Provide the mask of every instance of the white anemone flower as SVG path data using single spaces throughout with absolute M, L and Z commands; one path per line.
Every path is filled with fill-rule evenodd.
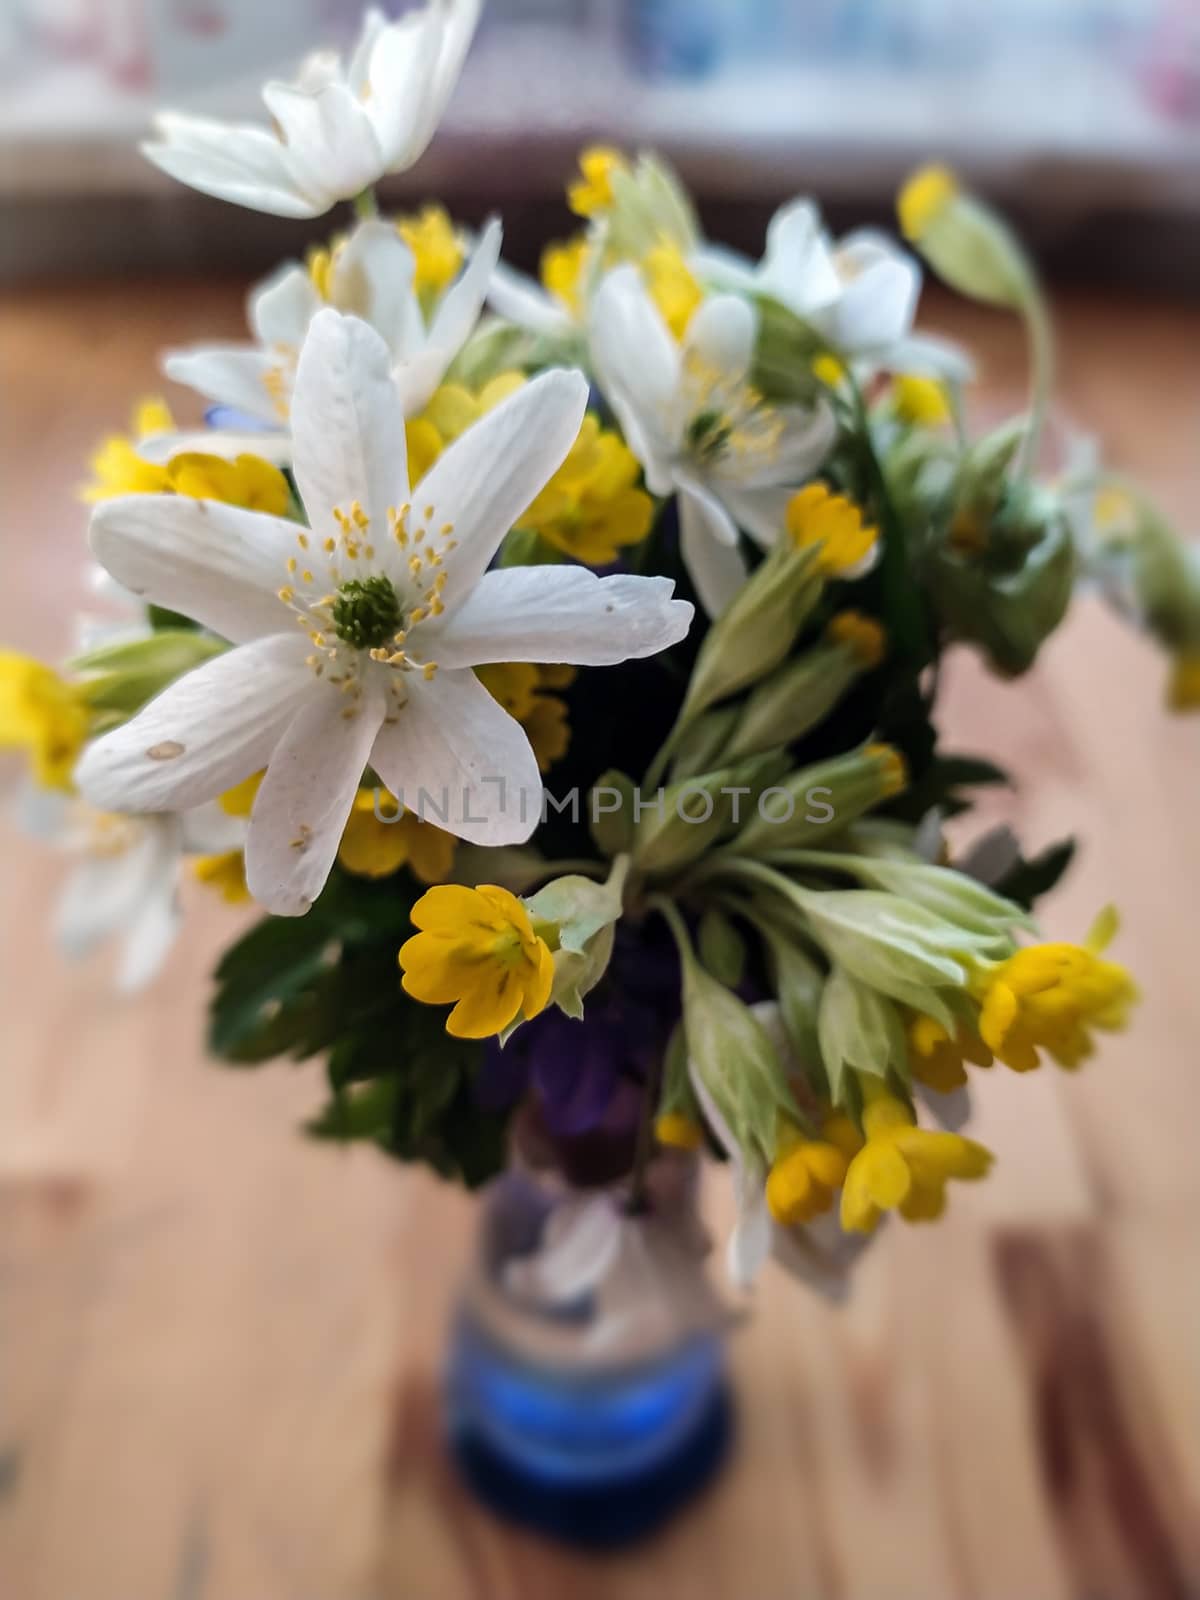
M 77 796 L 58 791 L 29 790 L 21 809 L 25 828 L 61 851 L 71 864 L 53 915 L 57 941 L 66 956 L 79 960 L 110 939 L 119 942 L 116 987 L 128 994 L 142 989 L 158 975 L 180 929 L 183 915 L 178 892 L 185 857 L 239 849 L 245 840 L 245 821 L 227 815 L 214 803 L 188 812 L 130 816 L 95 810 Z
M 591 346 L 598 381 L 643 469 L 649 490 L 662 497 L 677 491 L 682 555 L 706 611 L 719 615 L 745 579 L 746 565 L 739 548 L 738 526 L 766 548 L 780 538 L 788 498 L 818 468 L 835 439 L 835 424 L 827 407 L 773 406 L 756 391 L 749 380 L 758 326 L 755 307 L 733 294 L 708 298 L 692 315 L 681 343 L 676 342 L 634 266 L 621 266 L 604 276 L 592 301 Z
M 605 665 L 656 653 L 684 637 L 693 614 L 666 579 L 597 575 L 572 565 L 487 570 L 505 535 L 562 462 L 579 432 L 587 401 L 587 383 L 577 371 L 549 371 L 524 386 L 461 434 L 410 492 L 403 420 L 385 344 L 367 324 L 326 308 L 314 319 L 301 355 L 292 409 L 296 480 L 310 526 L 216 502 L 169 496 L 133 496 L 100 504 L 91 523 L 92 549 L 109 571 L 142 599 L 183 612 L 236 646 L 178 680 L 128 723 L 90 746 L 76 775 L 84 796 L 102 808 L 140 812 L 182 809 L 209 799 L 265 767 L 251 816 L 246 851 L 248 888 L 269 910 L 285 916 L 305 913 L 325 883 L 363 773 L 368 763 L 392 793 L 462 839 L 487 846 L 528 839 L 542 816 L 538 766 L 526 733 L 484 688 L 473 667 L 510 661 Z
M 411 168 L 429 145 L 460 73 L 481 10 L 482 0 L 429 0 L 424 7 L 391 24 L 376 8 L 367 12 L 358 42 L 348 66 L 332 51 L 308 56 L 293 83 L 268 82 L 261 95 L 274 125 L 267 127 L 170 112 L 160 113 L 155 120 L 156 138 L 141 146 L 147 157 L 165 172 L 201 192 L 261 211 L 294 218 L 320 217 L 339 201 L 356 197 L 386 174 Z
M 586 299 L 576 311 L 536 279 L 498 260 L 493 269 L 487 298 L 492 309 L 508 322 L 533 334 L 558 341 L 582 339 L 586 332 Z
M 501 224 L 494 218 L 485 228 L 459 277 L 442 295 L 428 320 L 414 288 L 415 259 L 394 225 L 380 220 L 365 221 L 334 248 L 320 285 L 306 266 L 289 262 L 250 293 L 247 315 L 254 342 L 199 346 L 167 353 L 162 364 L 166 376 L 253 420 L 261 431 L 206 430 L 152 436 L 138 447 L 151 460 L 165 460 L 186 449 L 232 455 L 249 452 L 284 466 L 291 462 L 291 409 L 300 351 L 311 322 L 326 305 L 369 323 L 386 343 L 404 415 L 412 416 L 425 406 L 478 321 L 501 244 Z
M 868 368 L 881 368 L 965 383 L 972 374 L 970 359 L 948 341 L 912 333 L 923 278 L 917 261 L 881 230 L 861 229 L 835 242 L 825 228 L 817 205 L 802 197 L 780 207 L 769 224 L 764 254 L 759 264 L 721 248 L 703 247 L 692 256 L 693 271 L 716 287 L 773 300 L 810 325 L 841 355 Z

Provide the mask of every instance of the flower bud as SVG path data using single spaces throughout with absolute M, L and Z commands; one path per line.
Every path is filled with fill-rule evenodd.
M 890 1070 L 907 1079 L 908 1059 L 903 1023 L 893 1002 L 840 965 L 835 965 L 822 990 L 818 1020 L 818 1033 L 822 1058 L 828 1078 L 831 1097 L 835 1102 L 843 1100 L 848 1070 L 884 1078 Z
M 144 638 L 104 646 L 75 659 L 71 668 L 83 678 L 83 694 L 95 712 L 114 714 L 114 718 L 129 718 L 175 680 L 223 652 L 229 647 L 222 641 L 195 629 L 160 630 Z
M 711 846 L 750 813 L 764 790 L 787 772 L 787 758 L 775 754 L 762 756 L 713 772 L 671 784 L 657 794 L 640 800 L 634 807 L 642 811 L 635 828 L 633 859 L 639 870 L 656 875 L 678 871 L 704 854 Z
M 743 757 L 793 742 L 822 722 L 861 675 L 881 664 L 886 646 L 886 633 L 878 623 L 853 610 L 838 613 L 829 624 L 824 641 L 797 660 L 787 664 L 753 691 L 739 719 L 727 752 L 732 757 Z
M 828 842 L 852 822 L 905 788 L 909 777 L 903 756 L 891 745 L 876 743 L 792 773 L 785 782 L 762 792 L 753 812 L 728 848 L 739 855 L 764 855 Z
M 1024 251 L 1006 224 L 990 208 L 963 191 L 955 175 L 945 166 L 931 165 L 916 172 L 901 189 L 897 206 L 902 232 L 946 283 L 969 298 L 1025 312 L 1036 293 L 1034 277 Z

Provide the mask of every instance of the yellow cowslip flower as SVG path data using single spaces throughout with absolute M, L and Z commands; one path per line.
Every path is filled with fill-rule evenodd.
M 863 1088 L 868 1097 L 863 1113 L 864 1145 L 849 1163 L 842 1194 L 841 1223 L 847 1231 L 873 1232 L 885 1211 L 896 1210 L 909 1221 L 933 1220 L 943 1214 L 946 1185 L 950 1179 L 974 1180 L 985 1176 L 993 1159 L 987 1148 L 958 1134 L 920 1129 L 908 1105 L 868 1079 Z
M 856 1140 L 855 1148 L 847 1149 L 847 1129 L 852 1136 L 855 1132 L 847 1117 L 839 1115 L 826 1121 L 820 1141 L 795 1134 L 784 1139 L 768 1176 L 765 1190 L 768 1208 L 776 1221 L 785 1226 L 799 1226 L 832 1209 L 834 1194 L 845 1181 L 849 1162 L 862 1140 Z
M 191 863 L 193 874 L 197 881 L 220 894 L 221 898 L 228 904 L 242 904 L 250 899 L 246 878 L 244 852 L 236 849 L 215 854 L 197 857 Z
M 807 485 L 790 498 L 785 515 L 786 529 L 796 549 L 818 548 L 818 568 L 824 575 L 832 577 L 850 575 L 873 553 L 878 537 L 878 529 L 865 522 L 860 507 L 848 497 L 834 493 L 824 482 L 816 481 Z
M 693 315 L 704 299 L 703 292 L 678 246 L 667 242 L 661 242 L 648 251 L 641 263 L 641 272 L 650 296 L 676 340 L 682 340 Z
M 343 868 L 355 875 L 371 878 L 387 877 L 406 865 L 418 880 L 427 884 L 442 884 L 452 871 L 456 847 L 454 836 L 408 812 L 399 817 L 395 798 L 382 792 L 369 787 L 362 787 L 358 791 L 344 829 L 337 858 Z
M 228 815 L 239 818 L 248 819 L 250 815 L 265 773 L 265 769 L 252 775 L 219 796 L 220 807 Z
M 884 799 L 901 793 L 907 788 L 909 780 L 908 766 L 904 756 L 895 746 L 884 742 L 872 742 L 862 748 L 861 755 L 871 759 L 876 765 L 882 784 Z
M 541 772 L 546 772 L 552 764 L 566 754 L 570 740 L 566 702 L 548 690 L 568 687 L 574 679 L 575 670 L 570 667 L 525 663 L 497 663 L 476 668 L 476 675 L 496 700 L 524 729 L 532 747 Z
M 920 169 L 909 178 L 898 195 L 897 208 L 902 234 L 911 241 L 918 242 L 949 204 L 959 196 L 962 188 L 956 176 L 946 165 L 930 164 Z
M 944 385 L 934 379 L 916 375 L 902 375 L 895 378 L 892 388 L 892 399 L 896 414 L 903 421 L 911 425 L 934 427 L 942 425 L 951 420 L 952 413 Z
M 571 210 L 577 215 L 588 218 L 611 207 L 614 201 L 612 180 L 616 172 L 628 172 L 628 163 L 619 151 L 611 147 L 597 145 L 584 148 L 579 158 L 580 177 L 570 183 L 567 190 L 567 200 Z
M 287 513 L 292 499 L 287 479 L 278 467 L 253 454 L 242 454 L 232 461 L 214 455 L 188 452 L 173 456 L 166 467 L 168 491 L 191 498 L 212 500 L 281 517 Z
M 1168 706 L 1172 711 L 1183 712 L 1200 710 L 1200 650 L 1182 652 L 1173 657 L 1168 690 Z
M 813 359 L 811 366 L 812 373 L 820 383 L 829 388 L 838 388 L 848 377 L 848 369 L 841 359 L 829 352 L 824 352 Z
M 885 629 L 875 620 L 855 610 L 845 610 L 834 615 L 826 628 L 826 636 L 831 642 L 845 646 L 863 667 L 869 669 L 878 666 L 883 660 L 886 650 L 887 637 Z
M 460 384 L 443 384 L 436 390 L 423 411 L 406 422 L 406 439 L 410 482 L 414 485 L 420 482 L 446 447 L 484 414 L 521 387 L 527 381 L 519 371 L 505 371 L 494 376 L 476 393 Z
M 1102 912 L 1082 946 L 1064 942 L 1046 943 L 1023 948 L 1004 961 L 978 973 L 972 986 L 981 1005 L 979 1029 L 983 1041 L 1002 1062 L 1018 1071 L 1034 1070 L 1041 1064 L 1039 1051 L 1044 1050 L 1062 1067 L 1075 1068 L 1095 1051 L 1092 1030 L 1121 1031 L 1139 992 L 1126 968 L 1100 956 L 1119 925 L 1114 909 Z
M 588 272 L 591 244 L 585 233 L 580 233 L 565 241 L 550 243 L 542 252 L 539 269 L 540 280 L 547 293 L 557 299 L 574 318 L 581 318 L 585 308 L 584 287 Z
M 438 204 L 428 204 L 414 215 L 397 219 L 396 228 L 412 253 L 415 265 L 413 287 L 419 297 L 438 296 L 451 284 L 462 266 L 464 255 L 461 242 L 445 209 Z
M 602 429 L 594 414 L 588 413 L 568 457 L 518 521 L 520 526 L 534 530 L 548 543 L 578 561 L 596 567 L 617 560 L 620 549 L 641 542 L 649 533 L 653 520 L 653 500 L 637 483 L 641 471 L 637 460 L 617 433 Z
M 169 490 L 167 467 L 144 460 L 137 452 L 136 443 L 156 433 L 174 431 L 175 425 L 169 409 L 161 399 L 149 398 L 141 401 L 134 407 L 130 435 L 112 434 L 103 441 L 91 458 L 92 480 L 81 489 L 81 498 L 90 503 L 134 493 L 161 493 Z
M 941 1023 L 929 1015 L 915 1014 L 910 1019 L 907 1030 L 909 1062 L 913 1076 L 935 1091 L 947 1094 L 967 1083 L 965 1063 L 969 1062 L 980 1067 L 991 1067 L 993 1060 L 992 1053 L 972 1031 L 960 1026 L 953 1037 Z
M 88 732 L 89 717 L 84 692 L 40 662 L 16 652 L 0 651 L 0 749 L 18 749 L 28 756 L 35 781 L 43 788 L 70 790 L 72 773 Z
M 412 909 L 412 921 L 420 931 L 405 943 L 399 953 L 405 991 L 419 1001 L 432 1004 L 456 1003 L 446 1023 L 447 1033 L 460 1038 L 485 1038 L 503 1031 L 521 1012 L 527 1020 L 541 1012 L 549 1001 L 554 978 L 554 959 L 548 944 L 535 932 L 525 905 L 508 890 L 492 885 L 477 886 L 443 885 L 428 890 Z
M 696 1119 L 677 1111 L 660 1113 L 654 1121 L 654 1132 L 657 1142 L 662 1146 L 689 1152 L 698 1149 L 703 1141 L 703 1125 Z

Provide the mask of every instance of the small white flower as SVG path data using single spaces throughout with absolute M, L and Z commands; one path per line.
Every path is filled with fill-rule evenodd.
M 597 376 L 653 493 L 664 496 L 678 491 L 682 554 L 700 599 L 711 616 L 721 612 L 745 579 L 746 567 L 738 546 L 738 526 L 765 547 L 779 539 L 788 498 L 821 463 L 836 436 L 829 410 L 771 405 L 752 386 L 749 378 L 758 326 L 754 306 L 734 295 L 716 295 L 701 305 L 691 317 L 682 343 L 676 343 L 634 266 L 622 266 L 605 275 L 592 303 L 591 343 Z
M 769 225 L 763 259 L 756 265 L 733 252 L 704 247 L 693 256 L 693 270 L 717 287 L 772 299 L 817 330 L 838 353 L 871 369 L 885 366 L 892 370 L 966 382 L 971 372 L 970 360 L 945 341 L 911 332 L 921 288 L 921 269 L 916 261 L 883 232 L 861 229 L 835 243 L 826 230 L 815 202 L 801 197 L 778 209 Z
M 251 434 L 205 430 L 188 434 L 162 434 L 143 441 L 139 448 L 150 460 L 165 460 L 185 449 L 236 455 L 245 450 L 285 466 L 291 459 L 290 415 L 300 351 L 311 322 L 326 305 L 367 322 L 381 336 L 388 349 L 403 412 L 408 417 L 423 409 L 476 325 L 500 249 L 501 226 L 498 220 L 489 221 L 458 279 L 443 294 L 428 321 L 414 288 L 415 259 L 394 225 L 376 219 L 363 222 L 333 250 L 323 297 L 311 273 L 299 263 L 288 263 L 250 293 L 247 316 L 255 341 L 238 344 L 204 345 L 167 353 L 162 364 L 166 376 L 260 423 L 264 431 Z
M 72 864 L 55 910 L 56 939 L 66 955 L 79 960 L 110 938 L 121 942 L 116 981 L 123 993 L 140 990 L 158 974 L 180 929 L 182 915 L 177 892 L 185 855 L 222 852 L 242 846 L 246 823 L 223 813 L 218 805 L 207 805 L 183 814 L 168 813 L 133 817 L 97 811 L 76 796 L 58 791 L 30 790 L 22 806 L 22 819 L 28 831 L 59 848 Z
M 493 268 L 487 299 L 493 310 L 508 322 L 533 334 L 559 341 L 582 339 L 586 331 L 586 292 L 581 297 L 579 308 L 575 310 L 559 296 L 552 293 L 536 279 L 498 260 Z
M 459 76 L 481 10 L 482 0 L 429 0 L 424 7 L 391 24 L 376 8 L 367 12 L 354 54 L 347 66 L 333 51 L 308 56 L 294 83 L 269 82 L 261 92 L 274 126 L 238 124 L 173 112 L 161 112 L 154 122 L 158 138 L 142 145 L 147 158 L 170 175 L 207 194 L 268 213 L 297 218 L 321 216 L 338 201 L 355 197 L 386 174 L 411 168 L 428 146 Z
M 311 525 L 185 496 L 132 496 L 99 505 L 92 522 L 92 548 L 107 569 L 144 600 L 181 611 L 236 646 L 180 679 L 129 722 L 88 748 L 77 779 L 92 804 L 138 812 L 182 809 L 210 798 L 266 767 L 250 821 L 246 855 L 250 891 L 276 914 L 302 914 L 322 890 L 366 764 L 415 810 L 423 789 L 445 813 L 429 819 L 477 845 L 520 843 L 541 821 L 541 779 L 527 735 L 482 686 L 472 667 L 508 661 L 604 665 L 656 653 L 684 637 L 693 614 L 666 579 L 597 575 L 572 565 L 487 570 L 505 534 L 563 460 L 578 434 L 588 398 L 583 375 L 558 369 L 532 380 L 467 430 L 444 452 L 414 492 L 409 489 L 404 425 L 385 344 L 367 324 L 326 308 L 315 317 L 300 357 L 292 409 L 296 481 Z

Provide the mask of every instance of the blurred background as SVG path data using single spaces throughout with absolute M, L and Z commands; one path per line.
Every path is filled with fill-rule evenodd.
M 899 177 L 935 150 L 1015 213 L 1056 268 L 1080 278 L 1190 285 L 1200 279 L 1200 2 L 1193 0 L 759 0 L 493 0 L 439 140 L 399 193 L 439 195 L 467 218 L 502 202 L 511 242 L 537 227 L 539 205 L 557 191 L 582 138 L 598 134 L 665 151 L 701 198 L 713 230 L 742 243 L 779 198 L 815 186 L 833 215 L 885 215 Z M 261 78 L 286 71 L 309 46 L 350 38 L 360 15 L 358 0 L 0 0 L 0 274 L 128 267 L 133 263 L 261 265 L 279 257 L 280 224 L 196 200 L 143 162 L 135 145 L 159 103 L 222 115 L 255 114 Z
M 132 1003 L 113 992 L 109 957 L 69 967 L 52 946 L 49 925 L 62 865 L 23 836 L 0 799 L 0 1597 L 15 1600 L 903 1600 L 1195 1600 L 1200 1593 L 1200 1280 L 1195 892 L 1199 884 L 1197 725 L 1162 712 L 1164 666 L 1156 647 L 1085 598 L 1024 680 L 1001 684 L 964 650 L 948 663 L 940 718 L 949 748 L 987 753 L 1021 780 L 988 800 L 978 824 L 1013 820 L 1031 853 L 1073 832 L 1085 847 L 1044 918 L 1049 937 L 1078 938 L 1110 898 L 1125 915 L 1119 954 L 1147 991 L 1141 1015 L 1082 1075 L 980 1073 L 975 1133 L 1001 1156 L 991 1181 L 960 1196 L 937 1229 L 890 1228 L 841 1309 L 769 1274 L 732 1351 L 741 1417 L 733 1470 L 650 1550 L 591 1564 L 506 1531 L 472 1503 L 444 1459 L 437 1394 L 447 1321 L 477 1222 L 473 1198 L 363 1148 L 341 1151 L 299 1134 L 323 1096 L 319 1066 L 229 1072 L 204 1058 L 211 968 L 243 917 L 188 883 L 186 930 L 155 987 Z M 1019 222 L 1047 272 L 1060 334 L 1062 412 L 1145 485 L 1183 531 L 1200 529 L 1200 0 L 492 0 L 443 129 L 414 171 L 383 189 L 389 207 L 438 198 L 463 221 L 503 213 L 506 257 L 525 265 L 572 226 L 561 191 L 588 138 L 662 149 L 698 196 L 710 235 L 758 252 L 770 210 L 799 192 L 818 195 L 834 227 L 891 219 L 895 185 L 918 161 L 945 158 Z M 125 427 L 136 399 L 163 390 L 182 421 L 199 420 L 199 402 L 159 376 L 163 347 L 244 336 L 244 295 L 253 279 L 341 225 L 340 215 L 297 225 L 194 195 L 146 164 L 136 148 L 157 105 L 258 117 L 257 85 L 319 43 L 350 39 L 358 0 L 0 0 L 0 644 L 59 661 L 87 596 L 81 483 L 98 440 Z M 977 353 L 976 423 L 1022 405 L 1026 359 L 1015 323 L 929 286 L 920 320 Z M 729 1186 L 715 1173 L 705 1205 L 719 1237 L 731 1221 Z

